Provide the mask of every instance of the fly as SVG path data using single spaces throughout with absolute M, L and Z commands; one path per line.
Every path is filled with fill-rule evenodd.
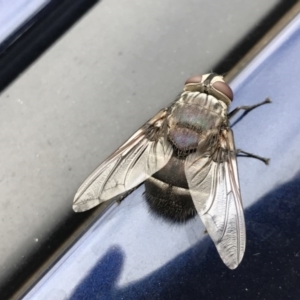
M 74 199 L 73 208 L 75 212 L 82 212 L 90 209 L 114 197 L 126 195 L 145 181 L 145 198 L 151 210 L 155 213 L 173 222 L 184 222 L 199 215 L 216 247 L 219 254 L 225 265 L 231 269 L 235 269 L 241 261 L 245 252 L 246 240 L 245 222 L 239 183 L 236 157 L 238 153 L 259 159 L 267 164 L 269 160 L 235 148 L 233 134 L 229 124 L 230 118 L 241 110 L 249 111 L 261 105 L 272 102 L 267 98 L 264 102 L 251 106 L 241 106 L 228 113 L 228 108 L 233 99 L 233 92 L 222 76 L 212 73 L 189 78 L 185 83 L 183 91 L 175 101 L 168 107 L 161 110 L 132 136 L 91 174 L 79 188 Z

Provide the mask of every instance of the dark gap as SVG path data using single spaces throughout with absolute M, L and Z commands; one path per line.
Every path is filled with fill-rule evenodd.
M 299 1 L 294 0 L 292 1 L 282 1 L 273 8 L 268 15 L 263 18 L 253 29 L 249 31 L 241 41 L 230 51 L 212 68 L 216 73 L 221 74 L 225 74 L 239 62 L 251 49 L 278 21 L 282 17 Z

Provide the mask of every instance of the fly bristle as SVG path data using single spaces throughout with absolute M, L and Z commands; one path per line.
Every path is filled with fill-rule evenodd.
M 175 150 L 175 154 L 178 158 L 183 159 L 184 159 L 189 155 L 192 153 L 196 152 L 196 149 L 192 149 L 180 150 L 177 148 L 173 149 Z
M 187 122 L 183 122 L 179 124 L 177 124 L 178 127 L 185 128 L 189 129 L 198 133 L 199 134 L 201 134 L 203 130 L 201 129 L 203 128 L 194 125 Z
M 155 196 L 146 191 L 144 194 L 144 196 L 150 212 L 154 213 L 156 216 L 161 217 L 166 220 L 172 223 L 184 223 L 194 218 L 197 214 L 197 212 L 192 201 L 193 200 L 187 201 L 183 201 L 174 195 L 171 192 L 166 200 L 166 195 L 157 195 Z

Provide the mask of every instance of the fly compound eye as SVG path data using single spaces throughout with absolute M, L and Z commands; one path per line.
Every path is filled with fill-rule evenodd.
M 231 89 L 227 83 L 220 81 L 216 81 L 212 86 L 217 92 L 221 93 L 227 97 L 231 101 L 233 101 L 233 93 Z
M 202 77 L 202 75 L 195 75 L 197 76 L 193 76 L 187 79 L 185 83 L 185 85 L 188 84 L 197 84 L 201 83 Z

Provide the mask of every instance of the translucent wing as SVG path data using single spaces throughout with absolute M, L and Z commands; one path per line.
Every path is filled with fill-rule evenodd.
M 235 149 L 232 131 L 230 129 L 222 131 L 214 158 L 210 157 L 201 157 L 196 153 L 191 154 L 186 160 L 185 171 L 192 198 L 197 211 L 216 247 L 224 263 L 231 269 L 237 268 L 242 259 L 244 254 L 246 241 L 245 224 L 238 177 Z
M 88 210 L 98 205 L 103 202 L 123 193 L 131 190 L 143 182 L 160 169 L 164 167 L 169 160 L 173 152 L 172 147 L 166 139 L 164 122 L 167 112 L 163 109 L 140 129 L 92 173 L 79 188 L 74 198 L 73 209 L 76 213 Z

